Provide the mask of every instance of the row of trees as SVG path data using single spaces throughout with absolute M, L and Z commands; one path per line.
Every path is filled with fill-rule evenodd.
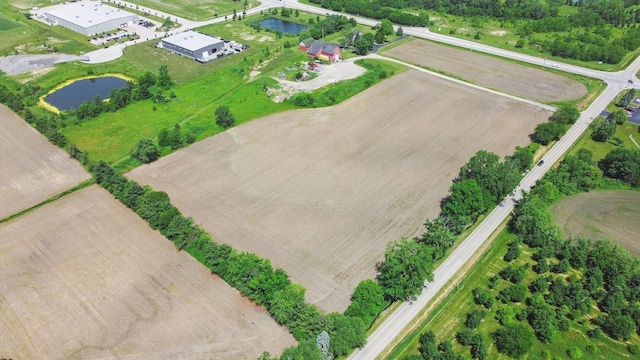
M 523 148 L 517 148 L 514 154 L 501 162 L 498 155 L 485 151 L 479 151 L 461 168 L 457 178 L 450 188 L 450 195 L 443 201 L 439 218 L 425 221 L 425 233 L 414 239 L 405 239 L 389 243 L 386 250 L 384 262 L 380 266 L 378 280 L 387 299 L 392 301 L 410 299 L 421 292 L 423 284 L 433 278 L 433 263 L 446 255 L 446 250 L 453 246 L 457 236 L 491 206 L 495 205 L 515 188 L 521 178 L 521 173 L 531 166 L 536 145 Z
M 605 333 L 614 339 L 627 340 L 635 333 L 640 334 L 640 260 L 607 240 L 592 241 L 582 238 L 563 239 L 547 207 L 564 196 L 596 188 L 602 183 L 602 174 L 592 159 L 590 151 L 582 150 L 575 156 L 569 156 L 536 185 L 532 192 L 526 195 L 516 209 L 509 228 L 518 237 L 508 244 L 501 269 L 487 280 L 487 286 L 476 287 L 472 292 L 475 307 L 471 308 L 464 318 L 462 328 L 455 337 L 460 345 L 468 346 L 473 359 L 488 359 L 487 346 L 479 329 L 483 321 L 494 321 L 486 315 L 492 313 L 499 326 L 490 334 L 498 352 L 513 358 L 519 358 L 529 353 L 535 342 L 552 343 L 560 332 L 567 332 L 577 323 L 587 328 L 585 336 L 594 340 Z M 421 334 L 419 353 L 407 359 L 453 359 L 461 356 L 446 351 L 450 348 L 446 339 L 438 344 L 432 331 Z M 527 258 L 521 259 L 523 242 L 531 248 L 526 252 L 534 252 L 532 265 Z M 573 346 L 566 350 L 570 358 L 579 358 L 583 352 L 581 348 Z M 589 344 L 586 350 L 594 353 L 598 351 L 596 344 Z
M 194 223 L 193 219 L 185 216 L 173 205 L 165 192 L 155 191 L 148 187 L 143 187 L 119 174 L 104 162 L 100 161 L 90 168 L 96 182 L 112 193 L 117 199 L 134 211 L 149 224 L 151 228 L 159 230 L 165 237 L 173 242 L 178 250 L 186 250 L 200 255 L 199 257 L 208 268 L 251 300 L 264 307 L 278 323 L 287 326 L 295 338 L 300 341 L 300 345 L 285 351 L 282 358 L 326 359 L 328 355 L 335 356 L 345 356 L 352 348 L 364 345 L 366 338 L 366 321 L 370 321 L 380 308 L 386 306 L 381 290 L 375 283 L 365 282 L 359 286 L 354 294 L 357 303 L 351 306 L 346 316 L 338 313 L 323 314 L 313 305 L 305 304 L 304 299 L 305 289 L 300 285 L 292 283 L 284 270 L 278 268 L 274 269 L 268 259 L 263 259 L 252 253 L 239 252 L 227 245 L 215 243 L 204 230 Z M 323 354 L 320 347 L 315 344 L 319 340 L 324 344 L 329 353 Z

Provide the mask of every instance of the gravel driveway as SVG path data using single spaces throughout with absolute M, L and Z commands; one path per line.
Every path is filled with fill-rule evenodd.
M 75 61 L 79 59 L 79 57 L 75 55 L 61 54 L 44 54 L 42 55 L 14 55 L 0 58 L 0 70 L 9 75 L 24 73 L 52 66 L 57 63 Z

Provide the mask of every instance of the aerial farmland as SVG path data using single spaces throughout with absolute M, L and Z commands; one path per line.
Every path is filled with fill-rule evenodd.
M 541 108 L 440 79 L 411 69 L 396 76 L 335 107 L 323 109 L 293 111 L 264 118 L 230 130 L 148 165 L 133 170 L 128 176 L 139 182 L 167 192 L 178 207 L 201 223 L 216 240 L 270 259 L 307 288 L 307 300 L 326 311 L 345 311 L 352 291 L 361 279 L 375 276 L 375 264 L 382 260 L 386 243 L 407 236 L 416 236 L 426 218 L 437 216 L 440 203 L 461 165 L 478 150 L 485 149 L 504 155 L 512 153 L 515 146 L 528 144 L 528 136 L 538 123 L 545 121 L 551 113 Z

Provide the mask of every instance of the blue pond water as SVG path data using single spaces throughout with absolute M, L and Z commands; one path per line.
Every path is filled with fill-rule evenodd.
M 268 28 L 274 31 L 281 31 L 286 34 L 289 33 L 294 35 L 298 35 L 301 32 L 308 29 L 308 26 L 301 25 L 296 23 L 279 19 L 274 18 L 270 18 L 258 22 L 260 26 L 264 28 Z
M 93 101 L 96 95 L 103 99 L 109 98 L 112 89 L 118 89 L 127 86 L 127 81 L 117 77 L 110 76 L 88 79 L 84 79 L 76 81 L 60 89 L 45 97 L 45 101 L 61 110 L 67 110 L 74 109 L 86 101 Z

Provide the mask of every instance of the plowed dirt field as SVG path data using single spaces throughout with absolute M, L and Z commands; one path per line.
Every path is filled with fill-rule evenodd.
M 0 162 L 1 166 L 0 177 L 0 219 L 4 218 L 35 205 L 58 193 L 68 189 L 91 177 L 76 161 L 70 158 L 68 154 L 51 143 L 42 135 L 7 107 L 0 103 Z
M 531 67 L 521 65 L 475 52 L 458 49 L 418 39 L 408 42 L 384 52 L 383 55 L 388 56 L 450 74 L 478 85 L 524 98 L 544 102 L 555 102 L 580 99 L 588 93 L 585 86 L 579 82 L 563 76 Z
M 184 213 L 195 218 L 216 240 L 272 260 L 273 264 L 286 270 L 294 280 L 307 288 L 307 300 L 326 311 L 343 311 L 348 304 L 351 293 L 360 280 L 375 276 L 375 263 L 382 260 L 387 242 L 420 233 L 425 219 L 438 215 L 440 202 L 461 166 L 478 150 L 485 149 L 504 155 L 512 153 L 516 145 L 526 145 L 535 126 L 547 119 L 550 113 L 537 107 L 453 83 L 412 69 L 393 77 L 335 107 L 287 112 L 252 121 L 200 142 L 151 164 L 139 167 L 128 174 L 130 178 L 167 192 L 176 206 Z
M 286 329 L 277 325 L 264 309 L 257 307 L 187 254 L 176 250 L 172 244 L 104 190 L 95 185 L 64 197 L 11 221 L 0 224 L 0 326 L 0 358 L 25 359 L 254 359 L 266 350 L 276 354 L 296 343 Z

